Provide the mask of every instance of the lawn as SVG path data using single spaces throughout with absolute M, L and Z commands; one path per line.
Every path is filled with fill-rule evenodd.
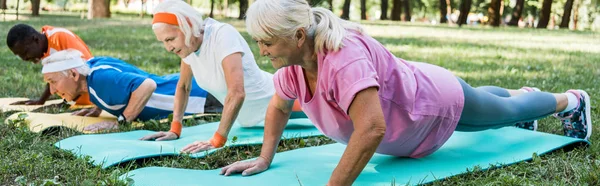
M 427 62 L 447 68 L 474 86 L 493 85 L 515 89 L 525 86 L 534 86 L 548 92 L 563 92 L 571 88 L 583 89 L 592 95 L 592 104 L 598 103 L 600 94 L 600 33 L 506 28 L 453 27 L 378 21 L 363 23 L 368 33 L 381 42 L 398 57 L 409 60 Z M 119 175 L 139 167 L 158 166 L 197 169 L 216 169 L 232 162 L 258 156 L 260 146 L 230 148 L 211 155 L 204 159 L 193 159 L 186 157 L 168 157 L 141 160 L 105 170 L 91 165 L 83 158 L 77 158 L 69 153 L 57 149 L 51 145 L 59 140 L 80 133 L 65 131 L 51 135 L 42 135 L 30 132 L 12 123 L 0 124 L 0 185 L 39 184 L 90 185 L 121 185 L 127 183 L 116 179 Z M 94 56 L 110 56 L 120 58 L 149 72 L 161 75 L 178 72 L 179 57 L 165 51 L 161 43 L 155 39 L 150 26 L 150 20 L 124 16 L 101 20 L 81 20 L 78 15 L 44 15 L 40 18 L 20 16 L 22 20 L 0 22 L 0 43 L 4 45 L 7 32 L 13 24 L 23 22 L 38 28 L 44 25 L 50 25 L 68 28 L 80 36 L 88 44 Z M 600 169 L 598 135 L 592 135 L 590 147 L 567 152 L 558 152 L 540 157 L 535 156 L 533 161 L 482 171 L 475 167 L 473 172 L 431 183 L 437 185 L 600 185 Z M 21 61 L 4 46 L 0 53 L 0 91 L 0 97 L 24 97 L 37 98 L 45 86 L 42 81 L 41 66 Z M 281 143 L 279 151 L 311 146 L 333 143 L 330 139 L 323 137 L 287 140 Z M 246 34 L 243 21 L 227 19 L 225 21 L 235 26 L 248 41 L 261 68 L 270 72 L 274 72 L 267 58 L 259 57 L 257 44 Z M 562 135 L 562 128 L 558 120 L 550 117 L 540 121 L 540 131 Z M 143 129 L 166 130 L 169 126 L 150 120 Z M 592 105 L 593 120 L 598 121 L 600 116 L 598 106 Z M 194 125 L 219 120 L 215 117 L 185 124 Z M 55 113 L 68 111 L 63 108 L 48 108 L 40 111 Z M 0 113 L 2 121 L 12 113 Z M 594 131 L 600 131 L 598 127 L 594 127 Z M 133 129 L 124 127 L 124 131 Z

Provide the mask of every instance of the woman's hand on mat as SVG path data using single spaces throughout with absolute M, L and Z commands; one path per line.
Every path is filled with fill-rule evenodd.
M 101 113 L 102 111 L 103 110 L 97 107 L 93 107 L 95 108 L 83 109 L 82 109 L 71 114 L 74 115 L 79 116 L 94 117 L 98 117 Z
M 178 138 L 177 134 L 176 134 L 172 132 L 167 131 L 165 132 L 161 131 L 150 135 L 145 136 L 139 139 L 142 140 L 152 140 L 159 141 L 174 140 Z
M 242 173 L 242 176 L 248 176 L 262 172 L 268 169 L 269 167 L 269 161 L 264 158 L 260 156 L 255 160 L 249 161 L 239 161 L 229 165 L 222 168 L 220 174 L 226 176 L 237 173 Z
M 25 101 L 20 101 L 9 104 L 11 105 L 43 105 L 45 102 L 45 100 L 27 100 Z
M 96 132 L 106 130 L 110 130 L 115 129 L 118 127 L 118 123 L 111 121 L 102 121 L 104 122 L 100 122 L 84 127 L 84 131 Z
M 215 148 L 215 146 L 214 148 L 210 142 L 211 141 L 196 141 L 184 147 L 181 151 L 183 153 L 197 153 L 195 152 L 203 151 Z

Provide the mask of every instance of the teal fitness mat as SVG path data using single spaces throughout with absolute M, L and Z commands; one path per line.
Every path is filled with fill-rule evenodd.
M 432 155 L 420 159 L 400 158 L 375 154 L 353 185 L 390 185 L 393 179 L 397 185 L 425 183 L 464 173 L 475 166 L 479 166 L 483 169 L 487 169 L 491 165 L 508 165 L 522 161 L 531 159 L 533 153 L 543 154 L 570 145 L 580 145 L 589 143 L 583 140 L 550 134 L 525 130 L 512 127 L 506 127 L 499 129 L 476 132 L 455 132 L 446 144 Z M 327 145 L 293 150 L 276 154 L 270 169 L 262 173 L 253 176 L 243 177 L 239 174 L 227 177 L 219 175 L 220 169 L 214 170 L 196 170 L 156 167 L 143 168 L 131 171 L 121 176 L 122 180 L 128 177 L 134 179 L 134 184 L 139 186 L 154 185 L 239 185 L 252 186 L 275 185 L 325 185 L 341 157 L 346 146 L 339 144 Z
M 79 135 L 64 139 L 54 144 L 58 148 L 70 151 L 78 156 L 90 156 L 94 165 L 100 165 L 105 168 L 125 162 L 138 159 L 171 155 L 178 155 L 180 150 L 187 145 L 198 140 L 207 140 L 211 138 L 218 127 L 219 122 L 215 122 L 191 127 L 185 127 L 182 131 L 182 138 L 171 141 L 142 141 L 138 139 L 144 136 L 153 133 L 156 131 L 142 130 L 120 133 Z M 241 128 L 238 124 L 234 124 L 230 132 L 229 137 L 228 146 L 237 146 L 257 144 L 261 144 L 263 140 L 263 124 L 259 125 L 261 127 Z M 290 119 L 283 135 L 284 138 L 294 138 L 316 136 L 323 135 L 312 124 L 308 119 Z M 213 149 L 208 151 L 196 153 L 190 156 L 200 158 L 214 152 L 219 149 Z M 233 136 L 237 137 L 237 141 L 232 143 Z

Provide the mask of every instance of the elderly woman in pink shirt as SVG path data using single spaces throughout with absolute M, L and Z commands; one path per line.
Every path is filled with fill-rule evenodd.
M 411 62 L 395 57 L 377 41 L 362 31 L 360 25 L 339 19 L 331 11 L 321 8 L 310 8 L 306 0 L 258 0 L 247 10 L 246 29 L 259 44 L 261 55 L 268 56 L 277 72 L 274 76 L 276 94 L 272 99 L 266 113 L 264 142 L 260 157 L 253 161 L 237 162 L 223 168 L 221 174 L 228 175 L 241 172 L 244 176 L 267 170 L 274 157 L 282 132 L 289 117 L 294 100 L 298 99 L 307 116 L 322 133 L 340 143 L 348 145 L 330 179 L 328 185 L 351 185 L 374 153 L 416 158 L 427 156 L 441 147 L 455 130 L 476 131 L 515 125 L 519 122 L 531 121 L 554 114 L 563 121 L 566 136 L 588 139 L 591 134 L 590 107 L 589 95 L 581 90 L 570 90 L 565 93 L 556 94 L 534 91 L 526 93 L 520 90 L 511 90 L 490 86 L 474 88 L 444 68 L 424 63 Z

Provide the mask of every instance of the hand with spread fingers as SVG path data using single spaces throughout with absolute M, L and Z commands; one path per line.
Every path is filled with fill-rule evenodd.
M 166 131 L 162 131 L 153 134 L 142 137 L 140 140 L 150 140 L 161 141 L 174 140 L 178 138 L 177 134 L 173 133 L 175 132 Z
M 239 161 L 222 168 L 220 174 L 226 176 L 228 176 L 232 174 L 239 173 L 241 172 L 242 176 L 248 176 L 262 172 L 268 169 L 269 167 L 270 161 L 265 158 L 261 156 L 259 156 L 256 160 L 248 161 Z
M 210 141 L 195 141 L 195 142 L 184 147 L 181 151 L 183 153 L 194 153 L 207 150 L 213 149 L 215 148 L 211 143 Z
M 24 101 L 20 101 L 9 104 L 11 105 L 43 105 L 45 102 L 45 100 L 26 100 Z
M 78 111 L 72 113 L 72 115 L 80 116 L 93 117 L 98 117 L 101 113 L 102 111 L 103 110 L 97 107 L 93 107 L 95 108 L 82 109 Z
M 118 128 L 118 123 L 111 121 L 102 121 L 104 122 L 99 122 L 85 127 L 83 130 L 85 131 L 96 132 L 108 130 L 113 130 Z

